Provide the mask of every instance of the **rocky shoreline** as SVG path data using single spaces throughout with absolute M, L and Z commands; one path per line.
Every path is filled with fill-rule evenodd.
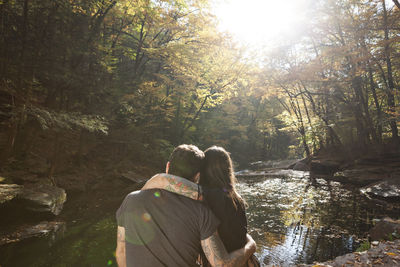
M 350 184 L 359 188 L 360 192 L 369 198 L 391 202 L 400 202 L 400 153 L 388 153 L 386 154 L 378 155 L 378 157 L 368 157 L 356 159 L 345 159 L 337 157 L 327 156 L 314 156 L 299 160 L 289 160 L 261 162 L 261 161 L 250 164 L 250 168 L 236 173 L 237 178 L 268 177 L 274 177 L 272 176 L 284 177 L 288 175 L 296 175 L 296 171 L 309 172 L 311 181 L 320 178 L 330 181 L 334 181 L 346 184 Z
M 305 265 L 305 264 L 297 265 L 303 267 L 344 267 L 357 266 L 361 267 L 378 266 L 385 266 L 389 267 L 396 266 L 400 266 L 400 240 L 393 241 L 374 242 L 371 248 L 367 251 L 351 253 L 338 257 L 333 260 L 321 263 L 316 262 L 312 264 Z

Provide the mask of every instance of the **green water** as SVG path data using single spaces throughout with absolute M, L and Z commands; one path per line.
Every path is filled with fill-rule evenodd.
M 397 210 L 387 210 L 382 206 L 373 205 L 353 188 L 343 186 L 337 183 L 328 183 L 324 180 L 318 179 L 313 182 L 309 179 L 307 173 L 293 172 L 288 175 L 269 178 L 262 176 L 239 181 L 238 187 L 240 192 L 247 201 L 249 206 L 247 211 L 249 226 L 249 231 L 258 244 L 257 255 L 263 264 L 273 264 L 281 266 L 286 266 L 298 263 L 311 263 L 315 260 L 321 261 L 333 258 L 345 253 L 354 251 L 365 236 L 366 231 L 371 227 L 372 220 L 387 214 L 396 214 Z M 62 231 L 45 237 L 28 239 L 17 243 L 0 246 L 0 267 L 22 266 L 116 266 L 114 254 L 116 242 L 116 226 L 114 216 L 115 210 L 120 200 L 112 205 L 104 206 L 100 204 L 95 209 L 79 210 L 76 205 L 66 206 L 63 212 L 67 227 Z
M 114 253 L 115 249 L 116 227 L 114 217 L 110 215 L 98 221 L 91 221 L 72 223 L 68 223 L 65 231 L 47 237 L 24 240 L 18 243 L 6 245 L 1 248 L 0 259 L 0 263 L 2 267 L 11 266 L 57 266 L 61 267 L 66 266 L 117 266 L 115 260 Z

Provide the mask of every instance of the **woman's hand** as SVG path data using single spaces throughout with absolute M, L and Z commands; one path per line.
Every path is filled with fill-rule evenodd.
M 246 240 L 247 242 L 245 247 L 251 252 L 251 254 L 255 253 L 257 248 L 256 243 L 251 236 L 252 235 L 246 234 Z

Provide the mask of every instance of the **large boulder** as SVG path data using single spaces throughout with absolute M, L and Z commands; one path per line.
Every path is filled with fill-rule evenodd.
M 309 171 L 310 169 L 309 165 L 305 164 L 307 163 L 301 162 L 296 162 L 292 169 L 298 171 Z
M 0 184 L 0 204 L 7 202 L 13 199 L 23 192 L 23 186 L 14 184 Z
M 365 185 L 369 184 L 388 178 L 388 176 L 384 169 L 380 168 L 358 168 L 356 169 L 350 169 L 334 173 L 333 178 L 333 180 L 339 181 L 341 182 L 354 184 L 362 186 Z
M 313 159 L 310 163 L 310 171 L 315 174 L 325 174 L 330 175 L 334 173 L 339 170 L 340 166 L 340 162 L 335 161 L 333 160 Z
M 297 161 L 288 166 L 288 169 L 291 169 L 299 171 L 310 171 L 310 158 L 304 158 L 302 159 Z
M 26 208 L 30 210 L 41 212 L 50 212 L 55 215 L 57 215 L 61 212 L 63 205 L 66 200 L 66 193 L 64 189 L 58 187 L 42 184 L 36 184 L 34 185 L 25 186 L 22 193 L 19 196 L 19 198 L 26 202 Z
M 371 228 L 369 232 L 371 240 L 388 240 L 392 239 L 397 236 L 400 236 L 400 220 L 395 221 L 390 218 L 387 217 L 380 221 L 372 228 Z
M 360 189 L 361 192 L 369 197 L 373 198 L 377 198 L 389 201 L 395 201 L 400 199 L 400 180 L 398 179 L 393 179 L 391 180 L 387 180 L 366 186 Z

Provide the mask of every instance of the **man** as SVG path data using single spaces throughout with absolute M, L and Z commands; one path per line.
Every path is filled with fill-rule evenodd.
M 128 195 L 117 212 L 118 231 L 116 256 L 119 266 L 155 267 L 160 266 L 196 266 L 196 260 L 202 248 L 212 266 L 243 266 L 251 255 L 255 252 L 256 246 L 254 241 L 248 235 L 248 242 L 244 248 L 228 253 L 218 235 L 217 230 L 219 221 L 203 203 L 167 191 L 151 189 L 133 192 Z M 201 166 L 205 154 L 194 145 L 179 145 L 172 153 L 165 172 L 183 177 L 192 181 L 198 181 Z

